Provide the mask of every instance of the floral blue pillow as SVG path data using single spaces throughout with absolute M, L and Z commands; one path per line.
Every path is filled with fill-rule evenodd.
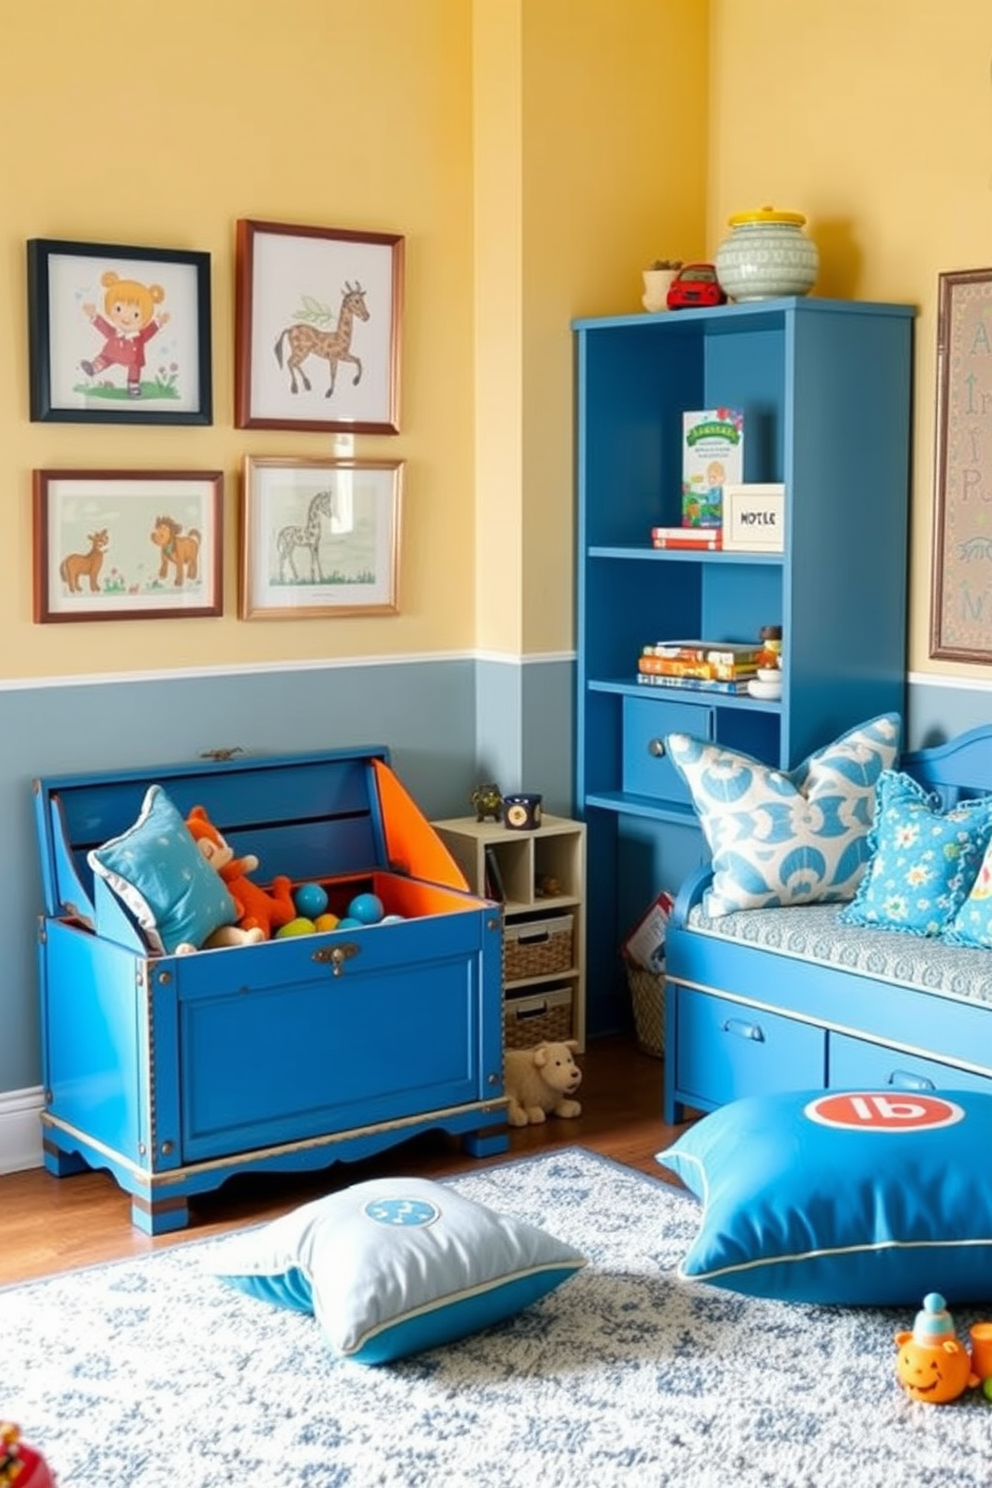
M 418 1178 L 384 1178 L 363 1182 L 303 1206 L 223 1247 L 209 1268 L 227 1284 L 272 1305 L 315 1315 L 334 1354 L 358 1363 L 380 1364 L 443 1344 L 507 1318 L 560 1286 L 586 1264 L 583 1256 L 572 1247 L 536 1227 L 465 1198 L 446 1184 Z
M 811 755 L 793 771 L 786 772 L 718 744 L 679 733 L 669 735 L 665 744 L 671 759 L 687 783 L 712 856 L 713 880 L 704 897 L 704 911 L 715 919 L 735 910 L 851 900 L 868 860 L 868 835 L 874 815 L 876 785 L 883 771 L 896 764 L 902 722 L 897 714 L 885 714 L 859 725 Z
M 205 860 L 178 809 L 160 785 L 153 784 L 147 791 L 137 819 L 125 832 L 88 853 L 88 862 L 95 873 L 104 879 L 132 912 L 154 950 L 172 955 L 183 944 L 199 948 L 212 932 L 237 920 L 236 906 L 220 875 Z
M 941 936 L 958 914 L 974 883 L 992 835 L 992 796 L 967 800 L 943 812 L 938 798 L 906 774 L 887 770 L 879 782 L 877 815 L 869 839 L 870 863 L 853 902 L 837 915 L 841 923 L 899 930 L 922 936 Z
M 917 1303 L 928 1291 L 939 1290 L 950 1302 L 992 1301 L 992 1189 L 988 1177 L 992 1124 L 992 1094 L 960 1090 L 932 1093 L 887 1090 L 795 1091 L 737 1100 L 702 1118 L 656 1159 L 679 1177 L 704 1206 L 698 1233 L 678 1269 L 682 1276 L 751 1296 L 827 1304 L 895 1305 Z

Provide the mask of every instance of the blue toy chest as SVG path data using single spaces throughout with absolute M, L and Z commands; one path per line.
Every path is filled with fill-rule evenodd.
M 132 1223 L 153 1235 L 188 1225 L 190 1199 L 241 1172 L 311 1170 L 370 1155 L 431 1128 L 454 1134 L 477 1156 L 506 1150 L 501 979 L 502 919 L 499 907 L 470 893 L 456 864 L 389 766 L 389 749 L 379 746 L 272 758 L 250 757 L 34 781 L 44 898 L 38 933 L 44 1097 L 43 1132 L 46 1167 L 59 1177 L 90 1168 L 107 1168 L 132 1200 Z M 87 863 L 87 853 L 131 826 L 151 784 L 158 783 L 183 815 L 201 804 L 237 854 L 256 854 L 260 885 L 283 873 L 294 883 L 321 882 L 337 912 L 358 892 L 373 891 L 401 921 L 179 955 L 155 954 L 131 913 Z

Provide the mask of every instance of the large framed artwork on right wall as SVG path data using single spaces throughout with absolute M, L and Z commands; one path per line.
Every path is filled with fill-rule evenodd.
M 943 273 L 939 276 L 934 530 L 933 534 L 930 647 L 931 658 L 992 664 L 992 268 Z

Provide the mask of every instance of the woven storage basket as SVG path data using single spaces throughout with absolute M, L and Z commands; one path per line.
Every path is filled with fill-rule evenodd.
M 509 982 L 567 971 L 573 965 L 573 915 L 562 915 L 539 921 L 528 921 L 508 924 L 504 930 L 504 943 L 503 980 Z
M 664 1055 L 664 998 L 665 978 L 663 973 L 652 973 L 627 960 L 626 971 L 632 997 L 636 1036 L 640 1048 L 650 1055 L 661 1059 Z
M 572 993 L 570 988 L 550 990 L 541 994 L 529 997 L 507 999 L 504 1003 L 504 1041 L 507 1048 L 527 1048 L 542 1042 L 562 1042 L 572 1037 Z

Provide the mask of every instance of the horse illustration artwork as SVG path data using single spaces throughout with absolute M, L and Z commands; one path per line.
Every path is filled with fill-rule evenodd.
M 88 577 L 90 591 L 95 593 L 100 589 L 98 580 L 103 561 L 105 551 L 109 544 L 109 535 L 106 528 L 87 535 L 87 539 L 90 544 L 89 552 L 68 554 L 62 561 L 59 568 L 60 577 L 67 586 L 70 593 L 81 593 L 80 579 Z
M 325 582 L 320 560 L 319 549 L 322 517 L 330 521 L 337 516 L 337 505 L 333 491 L 329 489 L 317 493 L 308 504 L 306 520 L 303 526 L 288 524 L 279 531 L 276 544 L 279 562 L 279 580 L 284 583 L 287 569 L 293 582 L 299 582 L 299 575 L 295 561 L 295 550 L 302 547 L 308 549 L 310 554 L 310 582 Z
M 325 332 L 319 331 L 311 324 L 299 321 L 283 329 L 276 341 L 274 351 L 278 364 L 282 369 L 284 343 L 288 340 L 289 348 L 286 365 L 290 375 L 292 394 L 298 393 L 297 374 L 306 391 L 311 391 L 311 385 L 301 365 L 311 354 L 329 363 L 329 386 L 324 397 L 330 398 L 334 391 L 338 364 L 345 361 L 355 366 L 353 385 L 357 385 L 362 375 L 362 361 L 350 348 L 354 319 L 369 321 L 370 313 L 365 302 L 365 292 L 357 281 L 354 286 L 345 283 L 336 329 Z
M 169 564 L 174 565 L 175 571 L 174 585 L 181 588 L 186 578 L 193 582 L 197 578 L 201 535 L 199 529 L 191 528 L 187 534 L 183 532 L 182 525 L 169 516 L 157 516 L 150 536 L 152 542 L 162 550 L 158 577 L 164 581 L 168 576 Z

